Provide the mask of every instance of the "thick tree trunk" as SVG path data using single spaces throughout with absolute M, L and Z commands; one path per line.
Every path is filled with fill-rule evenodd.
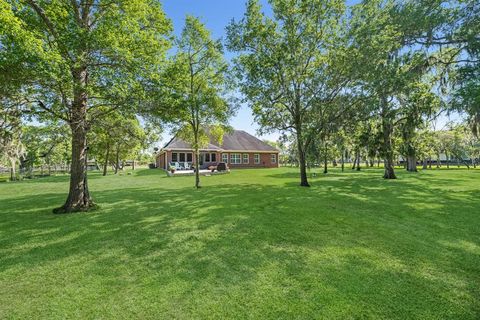
M 417 165 L 416 156 L 411 154 L 407 155 L 407 163 L 406 170 L 409 172 L 418 172 L 417 169 Z
M 106 176 L 107 174 L 108 163 L 110 152 L 110 144 L 108 143 L 106 148 L 106 152 L 105 159 L 103 166 L 103 176 Z
M 384 163 L 385 169 L 383 179 L 397 179 L 394 170 L 394 162 L 393 157 L 394 159 L 393 148 L 391 138 L 392 130 L 393 132 L 392 124 L 389 118 L 386 114 L 387 110 L 385 104 L 387 103 L 386 99 L 383 99 L 384 109 L 382 113 L 382 119 L 383 141 Z
M 10 180 L 12 181 L 16 181 L 16 161 L 13 159 L 10 160 L 11 164 L 11 175 Z
M 300 186 L 306 187 L 310 187 L 310 186 L 308 182 L 306 167 L 306 158 L 303 143 L 304 143 L 301 128 L 300 123 L 301 122 L 297 121 L 297 127 L 296 125 L 297 133 L 296 131 L 297 145 L 297 149 L 299 158 L 300 172 Z
M 70 126 L 72 133 L 72 149 L 71 170 L 69 192 L 66 202 L 62 207 L 54 210 L 54 213 L 65 213 L 81 211 L 85 211 L 95 206 L 89 194 L 87 176 L 87 131 L 88 129 L 86 117 L 87 113 L 87 91 L 86 87 L 87 79 L 87 69 L 85 66 L 71 71 L 74 81 L 74 99 L 72 103 L 71 118 Z

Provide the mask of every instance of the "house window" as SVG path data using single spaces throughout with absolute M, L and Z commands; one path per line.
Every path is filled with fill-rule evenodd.
M 277 154 L 271 154 L 271 163 L 274 164 L 277 162 L 276 155 Z
M 180 161 L 179 159 L 180 162 L 185 162 L 185 157 L 186 159 L 185 154 L 186 153 L 179 153 L 179 157 Z
M 216 162 L 217 161 L 216 158 L 216 153 L 212 153 L 211 156 L 211 162 Z
M 231 154 L 230 155 L 230 163 L 233 164 L 241 164 L 241 154 L 233 153 Z
M 178 154 L 176 153 L 172 153 L 172 162 L 177 162 L 178 160 Z
M 256 164 L 260 164 L 260 154 L 254 154 L 254 163 Z
M 222 162 L 227 163 L 228 163 L 228 155 L 227 153 L 223 153 L 222 156 Z
M 249 162 L 249 156 L 248 154 L 244 154 L 242 155 L 243 159 L 243 164 L 248 164 Z
M 187 162 L 192 162 L 193 160 L 193 154 L 191 153 L 187 153 Z
M 205 162 L 210 162 L 210 155 L 211 154 L 207 153 L 205 155 Z

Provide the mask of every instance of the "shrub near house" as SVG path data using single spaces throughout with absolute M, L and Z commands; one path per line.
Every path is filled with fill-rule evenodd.
M 200 168 L 204 169 L 222 162 L 227 163 L 230 168 L 275 168 L 279 167 L 278 160 L 279 151 L 275 148 L 244 131 L 239 130 L 235 130 L 224 135 L 222 143 L 219 144 L 211 140 L 207 147 L 200 150 Z M 193 150 L 189 144 L 176 136 L 161 149 L 157 155 L 156 160 L 157 167 L 167 171 L 170 162 L 186 163 L 191 164 L 195 162 L 195 155 Z

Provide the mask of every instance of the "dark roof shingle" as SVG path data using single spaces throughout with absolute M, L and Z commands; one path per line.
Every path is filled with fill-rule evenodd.
M 246 132 L 241 130 L 234 130 L 233 132 L 227 133 L 223 136 L 222 146 L 218 146 L 217 142 L 211 140 L 209 144 L 206 148 L 202 148 L 202 150 L 218 150 L 222 149 L 226 151 L 232 150 L 239 151 L 270 151 L 275 152 L 279 150 L 261 140 Z M 191 149 L 191 145 L 177 137 L 174 137 L 170 142 L 165 145 L 164 149 Z

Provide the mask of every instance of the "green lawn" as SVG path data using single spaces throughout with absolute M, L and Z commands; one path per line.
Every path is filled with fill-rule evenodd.
M 298 174 L 294 168 L 259 170 L 237 170 L 228 175 L 202 177 L 203 189 L 193 189 L 193 177 L 167 177 L 159 170 L 139 170 L 130 175 L 102 177 L 93 173 L 90 179 L 91 191 L 101 209 L 95 212 L 53 216 L 51 210 L 64 202 L 69 180 L 64 176 L 12 183 L 0 183 L 0 319 L 31 318 L 53 319 L 134 318 L 140 319 L 245 318 L 268 319 L 314 318 L 335 319 L 480 319 L 480 170 L 433 170 L 412 175 L 399 170 L 399 180 L 385 181 L 377 169 L 343 173 L 336 171 L 313 178 L 310 190 L 298 187 Z

